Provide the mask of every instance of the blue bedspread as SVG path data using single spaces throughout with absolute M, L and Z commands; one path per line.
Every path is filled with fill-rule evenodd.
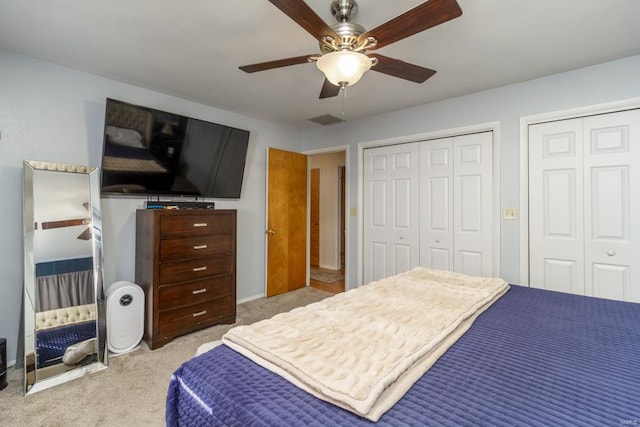
M 640 425 L 640 305 L 512 286 L 510 291 L 479 317 L 471 328 L 377 423 L 382 426 L 414 425 L 455 426 L 501 425 L 526 426 L 607 426 Z M 369 425 L 373 423 L 307 394 L 287 381 L 257 365 L 225 346 L 220 346 L 183 364 L 172 376 L 167 396 L 166 419 L 168 426 L 348 426 Z
M 62 357 L 69 346 L 86 340 L 92 338 L 96 337 L 96 322 L 96 320 L 73 324 L 52 329 L 38 331 L 36 334 L 37 364 L 38 368 L 49 366 L 55 364 L 61 363 Z

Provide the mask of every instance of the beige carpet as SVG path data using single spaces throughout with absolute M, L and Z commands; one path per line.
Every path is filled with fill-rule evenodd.
M 153 352 L 144 345 L 139 349 L 130 353 L 111 358 L 107 369 L 25 397 L 22 392 L 22 370 L 8 369 L 9 386 L 0 392 L 0 426 L 164 426 L 165 399 L 170 376 L 180 364 L 194 356 L 197 348 L 203 343 L 219 339 L 232 325 L 219 325 L 178 338 Z M 303 288 L 283 295 L 255 300 L 238 306 L 236 324 L 248 324 L 294 308 L 324 299 L 332 294 L 311 288 Z
M 310 278 L 314 280 L 320 281 L 324 283 L 333 283 L 340 280 L 344 280 L 344 275 L 341 271 L 325 270 L 318 269 L 312 268 L 310 271 Z

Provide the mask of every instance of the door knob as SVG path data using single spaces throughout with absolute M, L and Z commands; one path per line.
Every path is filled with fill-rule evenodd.
M 276 230 L 270 229 L 266 231 L 266 234 L 273 235 L 277 234 L 276 233 L 275 231 Z
M 615 251 L 613 250 L 608 250 L 607 253 L 608 256 L 613 256 L 615 255 Z

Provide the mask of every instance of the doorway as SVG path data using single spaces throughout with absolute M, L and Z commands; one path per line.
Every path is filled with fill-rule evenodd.
M 309 155 L 309 204 L 310 208 L 309 259 L 309 286 L 333 293 L 345 292 L 345 264 L 346 220 L 345 216 L 346 180 L 345 151 L 334 152 Z

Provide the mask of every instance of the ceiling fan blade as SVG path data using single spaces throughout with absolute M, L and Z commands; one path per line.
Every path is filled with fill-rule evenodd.
M 385 46 L 430 28 L 438 25 L 462 15 L 462 11 L 456 0 L 429 0 L 373 29 L 359 36 L 359 41 L 363 41 L 368 37 L 374 37 L 378 42 L 375 49 Z
M 323 86 L 320 94 L 319 99 L 329 98 L 330 97 L 334 97 L 338 95 L 340 91 L 340 87 L 333 84 L 327 79 L 325 78 Z
M 254 64 L 241 66 L 238 68 L 248 73 L 252 73 L 262 71 L 288 66 L 301 64 L 309 62 L 308 60 L 312 55 L 307 55 L 303 56 L 289 58 L 277 60 Z
M 87 240 L 91 239 L 92 235 L 91 230 L 88 226 L 81 234 L 77 236 L 77 239 L 82 240 Z
M 418 83 L 422 83 L 435 74 L 437 71 L 395 59 L 378 54 L 370 54 L 367 56 L 378 58 L 378 63 L 372 67 L 371 70 Z
M 335 32 L 302 0 L 268 0 L 274 5 L 309 33 L 316 39 L 319 40 L 324 36 L 330 36 L 336 39 L 339 39 Z
M 89 224 L 89 220 L 85 218 L 82 219 L 74 219 L 55 221 L 43 222 L 41 223 L 42 229 L 52 229 L 64 227 L 83 225 Z

